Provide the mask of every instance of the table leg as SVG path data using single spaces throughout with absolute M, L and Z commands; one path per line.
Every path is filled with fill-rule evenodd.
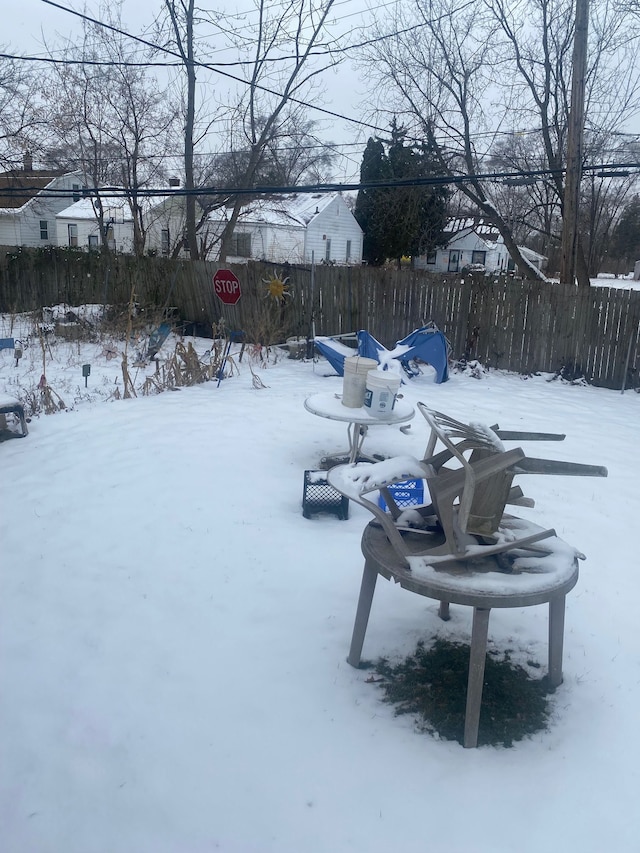
M 361 451 L 368 429 L 366 425 L 350 423 L 348 427 L 349 447 L 350 452 L 349 461 L 352 464 L 358 461 Z
M 472 748 L 477 746 L 480 714 L 483 688 L 490 608 L 474 608 L 471 643 L 464 734 L 464 748 Z
M 562 595 L 554 598 L 549 601 L 549 660 L 548 664 L 549 680 L 551 686 L 556 687 L 562 683 L 563 679 L 562 670 L 565 605 L 566 596 Z
M 355 621 L 350 650 L 347 661 L 352 666 L 358 668 L 360 664 L 362 650 L 378 574 L 374 564 L 365 561 Z

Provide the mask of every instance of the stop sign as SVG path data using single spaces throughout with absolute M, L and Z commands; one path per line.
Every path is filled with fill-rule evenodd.
M 235 274 L 229 269 L 220 269 L 215 274 L 213 278 L 214 289 L 216 294 L 224 304 L 235 305 L 241 297 L 241 289 L 239 280 Z

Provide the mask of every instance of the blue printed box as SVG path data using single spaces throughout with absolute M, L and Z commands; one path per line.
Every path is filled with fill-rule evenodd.
M 424 481 L 420 479 L 418 480 L 409 480 L 389 485 L 387 488 L 391 496 L 400 509 L 424 504 Z M 389 511 L 382 494 L 380 494 L 378 502 L 380 507 L 386 511 Z

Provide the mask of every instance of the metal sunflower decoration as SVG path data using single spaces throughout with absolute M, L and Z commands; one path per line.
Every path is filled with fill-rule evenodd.
M 261 280 L 267 285 L 265 298 L 271 298 L 277 303 L 282 304 L 293 295 L 289 291 L 289 277 L 284 277 L 282 274 L 278 275 L 274 274 L 271 278 Z

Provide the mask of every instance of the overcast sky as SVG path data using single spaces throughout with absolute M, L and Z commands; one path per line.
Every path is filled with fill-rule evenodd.
M 80 34 L 82 25 L 81 20 L 67 11 L 53 7 L 39 0 L 3 0 L 2 34 L 0 44 L 21 54 L 45 56 L 44 41 L 55 42 Z M 309 110 L 309 117 L 321 123 L 318 135 L 322 140 L 338 143 L 342 157 L 335 164 L 334 181 L 354 181 L 359 177 L 360 164 L 367 137 L 375 132 L 367 127 L 327 116 L 317 111 Z M 326 96 L 311 101 L 338 114 L 359 120 L 365 118 L 361 106 L 367 102 L 365 81 L 361 80 L 357 70 L 347 58 L 338 69 L 326 71 L 320 79 Z M 358 31 L 367 24 L 367 0 L 335 0 L 334 19 L 331 28 L 333 36 L 352 33 L 344 39 L 348 43 L 360 40 Z M 148 32 L 155 18 L 163 7 L 163 0 L 122 0 L 122 26 L 132 34 L 141 35 Z M 199 7 L 236 14 L 246 12 L 251 20 L 255 20 L 255 11 L 251 0 L 199 0 Z M 218 52 L 222 44 L 218 33 L 208 40 L 216 61 L 233 60 L 238 56 Z M 55 0 L 61 4 L 78 11 L 85 10 L 85 0 Z M 86 14 L 100 17 L 99 0 L 86 0 Z M 218 91 L 226 93 L 233 84 L 219 76 L 220 87 Z M 631 132 L 639 132 L 640 120 L 637 118 L 624 129 Z M 239 76 L 247 76 L 247 71 L 234 67 L 228 70 Z M 379 9 L 391 4 L 383 0 L 373 7 Z M 240 35 L 242 31 L 242 14 L 237 14 Z M 224 148 L 222 141 L 218 147 Z
M 38 0 L 18 0 L 9 4 L 4 1 L 1 44 L 21 54 L 42 56 L 46 54 L 44 42 L 58 42 L 69 37 L 77 37 L 83 25 L 78 17 Z M 340 150 L 344 155 L 335 178 L 340 181 L 357 179 L 363 150 L 370 131 L 355 124 L 328 117 L 319 112 L 310 111 L 308 116 L 322 122 L 322 138 L 343 145 Z M 362 99 L 364 85 L 359 82 L 355 70 L 347 60 L 338 70 L 329 70 L 322 75 L 321 83 L 326 92 L 325 97 L 317 101 L 318 105 L 342 115 L 360 119 L 359 103 Z M 140 35 L 151 26 L 155 17 L 163 6 L 162 0 L 122 0 L 123 28 L 136 35 Z M 362 26 L 364 0 L 336 0 L 338 26 L 346 30 Z M 199 7 L 232 12 L 253 10 L 251 0 L 200 0 Z M 89 0 L 86 4 L 80 0 L 55 0 L 62 5 L 99 18 L 99 3 Z M 232 68 L 233 73 L 243 77 L 242 69 Z M 216 39 L 210 39 L 211 46 L 216 47 Z

